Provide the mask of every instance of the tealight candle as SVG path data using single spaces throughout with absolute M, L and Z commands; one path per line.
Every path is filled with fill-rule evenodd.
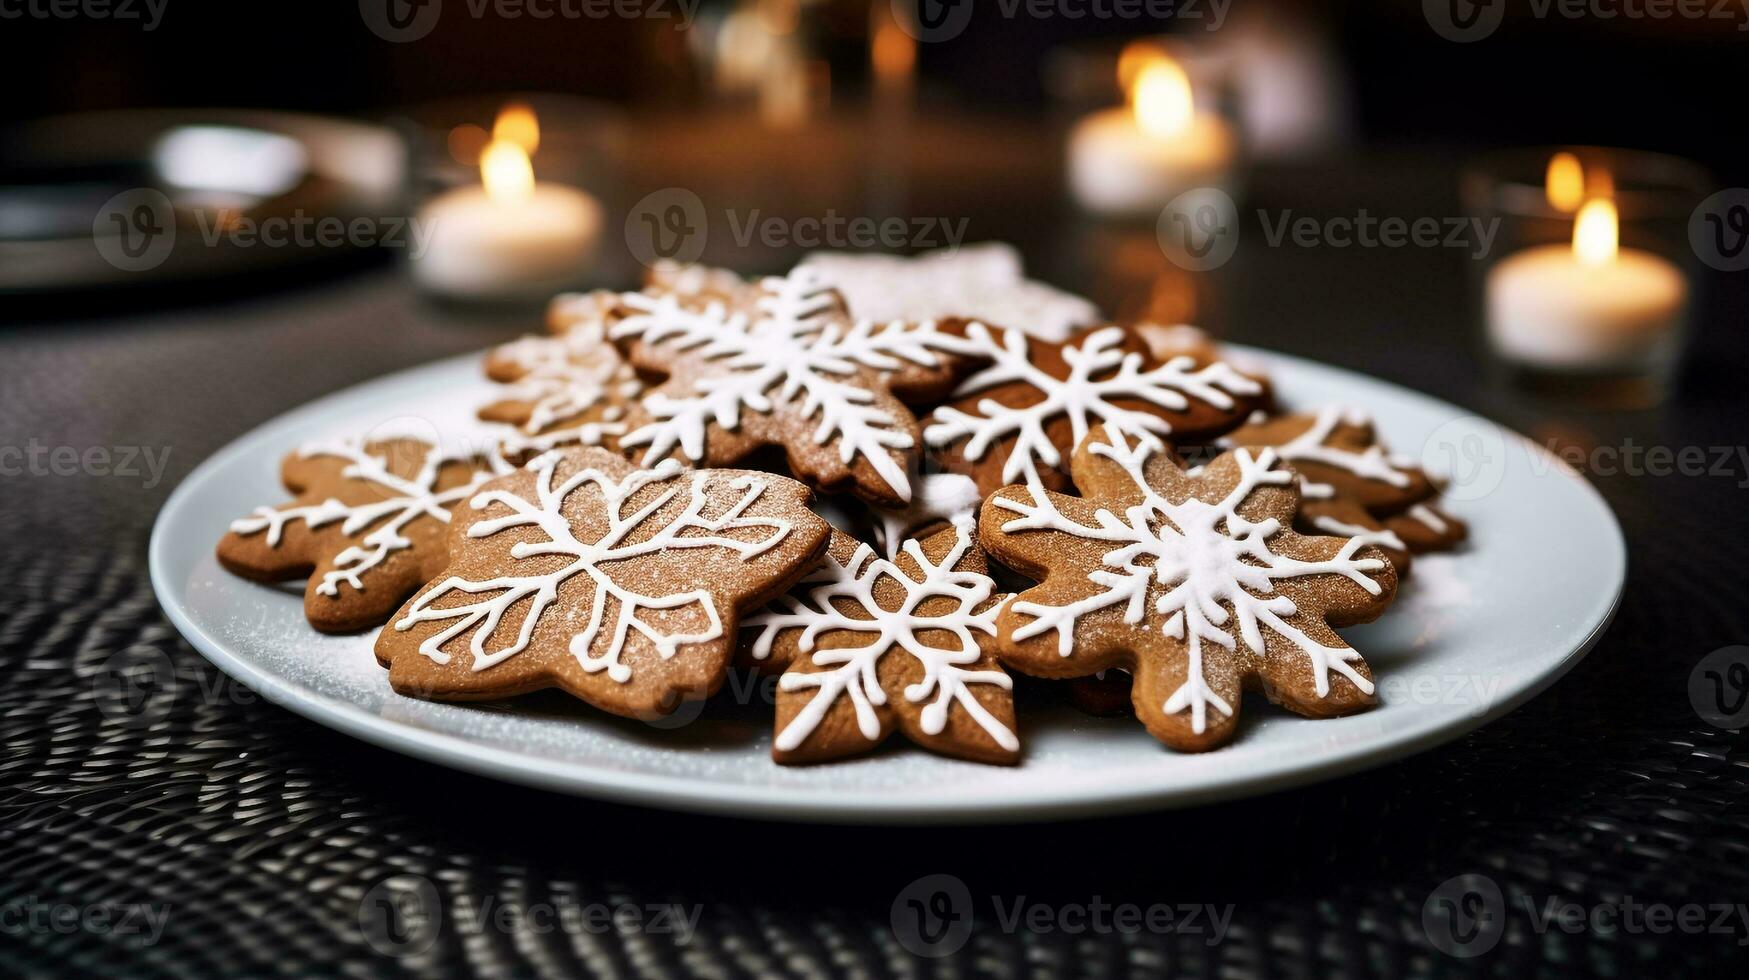
M 1078 122 L 1070 136 L 1068 150 L 1069 182 L 1075 198 L 1085 208 L 1102 214 L 1135 215 L 1158 211 L 1180 193 L 1199 186 L 1223 186 L 1234 157 L 1235 140 L 1230 126 L 1216 114 L 1197 111 L 1189 78 L 1176 62 L 1158 54 L 1139 70 L 1129 87 L 1129 106 L 1099 111 Z
M 576 285 L 593 263 L 603 224 L 601 206 L 582 189 L 535 181 L 528 150 L 537 138 L 531 134 L 533 118 L 506 115 L 494 129 L 494 137 L 481 154 L 482 184 L 450 189 L 432 198 L 419 212 L 418 220 L 427 237 L 422 250 L 413 256 L 413 277 L 424 288 L 436 294 L 473 299 L 545 296 Z
M 1487 327 L 1496 350 L 1509 359 L 1528 366 L 1583 371 L 1639 370 L 1675 357 L 1689 289 L 1681 272 L 1672 262 L 1648 252 L 1619 248 L 1617 210 L 1609 200 L 1591 200 L 1578 210 L 1572 243 L 1535 246 L 1504 258 L 1488 271 L 1486 286 Z

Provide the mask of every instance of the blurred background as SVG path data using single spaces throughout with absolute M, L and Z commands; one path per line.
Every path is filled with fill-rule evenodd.
M 712 262 L 750 273 L 779 271 L 814 249 L 916 253 L 994 239 L 1016 243 L 1032 274 L 1088 296 L 1114 319 L 1201 323 L 1220 336 L 1298 350 L 1296 319 L 1322 338 L 1373 344 L 1438 306 L 1445 327 L 1421 330 L 1429 368 L 1458 351 L 1479 366 L 1490 351 L 1509 365 L 1653 376 L 1653 401 L 1687 350 L 1741 310 L 1731 272 L 1749 231 L 1749 162 L 1741 151 L 1738 72 L 1749 43 L 1749 9 L 1713 4 L 1512 4 L 1494 0 L 380 0 L 246 5 L 179 0 L 17 0 L 0 8 L 0 79 L 10 94 L 0 111 L 0 302 L 8 319 L 61 319 L 274 290 L 388 264 L 447 315 L 479 320 L 481 303 L 534 305 L 562 288 L 630 286 L 657 256 Z M 1566 270 L 1496 268 L 1537 245 L 1574 249 L 1580 207 L 1595 198 L 1611 206 L 1593 230 L 1656 260 L 1626 307 L 1585 287 L 1553 284 Z M 260 245 L 271 219 L 335 222 L 329 240 Z M 1353 241 L 1358 226 L 1387 218 L 1439 231 L 1419 243 Z M 1548 165 L 1563 151 L 1582 167 L 1578 195 L 1566 204 L 1544 193 Z M 1212 257 L 1173 254 L 1172 229 L 1238 240 Z M 1589 340 L 1551 340 L 1538 332 L 1576 303 Z M 144 249 L 169 225 L 185 233 L 150 256 L 115 255 L 121 244 Z M 1219 199 L 1179 198 L 1208 187 Z

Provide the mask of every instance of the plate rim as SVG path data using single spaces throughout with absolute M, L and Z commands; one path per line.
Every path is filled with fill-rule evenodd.
M 1239 344 L 1223 344 L 1234 353 L 1269 366 L 1278 364 L 1348 375 L 1429 407 L 1483 419 L 1581 490 L 1607 521 L 1615 572 L 1612 592 L 1592 627 L 1575 647 L 1511 696 L 1490 703 L 1483 711 L 1442 718 L 1384 742 L 1360 742 L 1290 767 L 1276 761 L 1186 788 L 1137 783 L 1083 789 L 1070 796 L 1053 796 L 1031 789 L 995 794 L 984 788 L 978 798 L 915 799 L 880 790 L 811 790 L 792 786 L 710 783 L 675 775 L 615 770 L 545 759 L 384 718 L 345 700 L 296 686 L 234 654 L 200 627 L 172 597 L 178 594 L 169 572 L 167 520 L 215 472 L 279 430 L 321 415 L 324 405 L 364 389 L 480 358 L 479 351 L 449 356 L 381 375 L 324 395 L 261 422 L 207 457 L 181 480 L 157 512 L 148 544 L 148 573 L 159 606 L 183 638 L 223 673 L 263 698 L 309 720 L 385 749 L 474 774 L 572 796 L 671 810 L 790 822 L 846 824 L 1023 823 L 1174 809 L 1276 792 L 1359 772 L 1415 755 L 1491 724 L 1548 689 L 1587 655 L 1611 626 L 1625 589 L 1629 553 L 1620 523 L 1602 494 L 1563 460 L 1524 435 L 1485 416 L 1389 380 L 1302 357 Z

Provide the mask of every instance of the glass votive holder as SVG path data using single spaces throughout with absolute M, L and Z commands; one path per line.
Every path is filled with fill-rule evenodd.
M 558 292 L 602 284 L 609 278 L 601 267 L 609 236 L 608 216 L 617 212 L 618 164 L 625 156 L 626 130 L 621 113 L 609 106 L 583 99 L 553 95 L 504 95 L 427 105 L 414 110 L 415 158 L 411 199 L 418 201 L 408 266 L 415 284 L 428 295 L 446 300 L 494 303 L 541 303 Z
M 1680 158 L 1647 152 L 1591 147 L 1548 147 L 1503 151 L 1475 161 L 1462 176 L 1462 196 L 1471 216 L 1492 232 L 1494 243 L 1478 267 L 1473 288 L 1489 351 L 1506 379 L 1530 390 L 1597 407 L 1639 407 L 1657 403 L 1667 394 L 1686 340 L 1696 284 L 1697 259 L 1688 242 L 1688 217 L 1707 192 L 1708 176 L 1702 167 Z
M 1104 105 L 1077 118 L 1068 130 L 1065 149 L 1067 183 L 1071 196 L 1085 212 L 1104 218 L 1154 220 L 1169 203 L 1185 192 L 1209 187 L 1237 197 L 1243 153 L 1242 131 L 1235 118 L 1231 57 L 1213 46 L 1164 37 L 1135 40 L 1119 47 L 1107 43 L 1066 48 L 1053 57 L 1050 72 L 1053 91 L 1068 105 Z

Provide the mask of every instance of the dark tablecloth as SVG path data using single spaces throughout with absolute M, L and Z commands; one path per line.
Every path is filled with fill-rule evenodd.
M 502 339 L 532 323 L 518 316 L 459 316 L 421 304 L 395 269 L 378 267 L 309 284 L 214 298 L 193 289 L 179 301 L 70 319 L 39 308 L 0 331 L 0 446 L 143 447 L 169 456 L 161 474 L 0 477 L 0 970 L 29 973 L 380 974 L 443 972 L 698 975 L 1448 975 L 1482 970 L 1515 975 L 1742 975 L 1749 895 L 1749 738 L 1708 724 L 1690 704 L 1691 672 L 1710 651 L 1749 641 L 1749 591 L 1740 568 L 1749 471 L 1710 476 L 1594 476 L 1628 532 L 1632 567 L 1614 628 L 1571 675 L 1502 721 L 1410 760 L 1298 790 L 1185 811 L 1039 826 L 909 829 L 786 826 L 628 808 L 523 789 L 417 762 L 332 732 L 229 684 L 169 628 L 146 581 L 145 540 L 162 499 L 202 458 L 255 425 L 314 397 L 382 373 Z M 1231 338 L 1316 357 L 1420 388 L 1562 446 L 1736 446 L 1745 442 L 1743 284 L 1719 276 L 1678 398 L 1659 410 L 1619 414 L 1553 410 L 1482 382 L 1461 257 L 1439 249 L 1300 249 L 1252 245 L 1212 276 L 1205 317 Z M 971 236 L 1018 238 L 1042 273 L 1099 292 L 1102 238 L 1057 216 L 989 211 L 972 223 Z M 893 928 L 913 881 L 937 873 L 963 882 L 976 924 L 960 949 L 939 959 L 913 957 Z M 1202 918 L 1171 931 L 1077 931 L 1074 910 L 1104 904 L 1231 907 L 1220 935 Z M 427 947 L 395 955 L 394 936 L 368 936 L 385 880 L 396 898 L 425 889 L 443 924 Z M 1389 166 L 1369 192 L 1335 174 L 1298 177 L 1293 204 L 1332 212 L 1379 200 L 1381 186 L 1449 187 L 1443 175 L 1406 176 Z M 1498 943 L 1451 947 L 1473 937 L 1434 892 L 1459 875 L 1500 890 Z M 148 694 L 151 723 L 141 725 L 118 674 L 162 654 L 176 679 Z M 1699 935 L 1614 917 L 1623 905 L 1709 908 Z M 553 927 L 539 909 L 618 908 L 617 926 Z M 690 932 L 637 926 L 625 917 L 670 904 L 698 917 Z M 1017 900 L 1070 914 L 1043 928 L 1003 922 Z M 1573 932 L 1541 918 L 1553 904 L 1575 903 L 1587 919 Z M 469 924 L 474 913 L 521 919 L 510 927 Z

